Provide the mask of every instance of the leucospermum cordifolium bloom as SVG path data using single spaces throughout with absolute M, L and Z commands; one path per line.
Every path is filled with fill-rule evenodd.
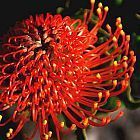
M 121 102 L 117 100 L 115 108 L 108 110 L 103 107 L 108 101 L 109 98 L 116 96 L 124 92 L 128 86 L 130 78 L 134 70 L 133 66 L 136 60 L 134 52 L 129 50 L 129 46 L 130 36 L 125 34 L 125 33 L 122 29 L 121 18 L 116 18 L 116 28 L 113 32 L 108 23 L 106 26 L 106 31 L 110 36 L 102 43 L 97 43 L 99 39 L 98 35 L 100 29 L 103 24 L 108 12 L 108 7 L 103 7 L 102 3 L 99 3 L 96 12 L 94 13 L 97 17 L 97 23 L 90 29 L 88 28 L 93 16 L 94 6 L 95 1 L 91 0 L 91 10 L 85 12 L 83 16 L 85 20 L 77 19 L 73 19 L 68 16 L 64 17 L 58 14 L 54 16 L 48 13 L 29 17 L 29 18 L 17 23 L 7 34 L 2 37 L 0 48 L 0 108 L 1 112 L 0 119 L 0 126 L 4 126 L 11 122 L 18 124 L 16 128 L 9 128 L 9 130 L 6 134 L 7 139 L 13 139 L 21 130 L 27 122 L 32 121 L 35 123 L 35 128 L 30 137 L 29 138 L 25 135 L 26 139 L 31 139 L 33 138 L 39 128 L 41 140 L 47 140 L 51 138 L 51 136 L 56 135 L 58 140 L 60 140 L 61 133 L 66 133 L 74 130 L 78 127 L 83 129 L 90 125 L 93 126 L 103 126 L 117 119 L 124 113 L 120 112 L 115 116 L 105 116 L 99 117 L 96 113 L 97 111 L 104 112 L 112 112 L 117 110 L 120 108 Z M 5 110 L 9 109 L 13 108 L 13 113 L 7 120 L 3 119 Z M 56 129 L 51 129 L 53 125 Z

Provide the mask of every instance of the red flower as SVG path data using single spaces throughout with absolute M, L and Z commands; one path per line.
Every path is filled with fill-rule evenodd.
M 94 7 L 94 0 L 93 0 L 91 6 L 90 12 L 86 11 L 84 15 L 84 21 L 72 19 L 68 16 L 64 18 L 60 15 L 53 16 L 48 13 L 45 15 L 37 15 L 34 19 L 31 15 L 30 18 L 16 24 L 2 40 L 0 47 L 0 86 L 1 90 L 0 97 L 0 109 L 3 111 L 14 106 L 13 115 L 5 122 L 3 122 L 2 115 L 0 115 L 0 126 L 4 126 L 11 121 L 19 123 L 16 129 L 10 128 L 8 133 L 6 135 L 9 139 L 13 139 L 23 127 L 25 123 L 31 120 L 37 125 L 31 137 L 31 140 L 39 127 L 41 140 L 49 140 L 52 134 L 51 125 L 52 121 L 56 129 L 58 140 L 60 140 L 60 132 L 67 132 L 76 128 L 74 127 L 85 128 L 89 125 L 96 126 L 102 126 L 120 117 L 122 113 L 121 111 L 115 118 L 105 117 L 100 118 L 96 115 L 96 111 L 107 112 L 111 112 L 117 110 L 120 106 L 120 101 L 117 101 L 115 109 L 111 110 L 104 109 L 102 106 L 107 103 L 108 98 L 119 95 L 126 90 L 130 78 L 134 70 L 133 66 L 136 60 L 133 51 L 129 51 L 129 46 L 130 36 L 124 34 L 126 33 L 122 30 L 121 19 L 117 17 L 116 24 L 116 30 L 112 32 L 111 27 L 107 24 L 106 28 L 109 35 L 108 39 L 104 42 L 99 44 L 98 39 L 99 30 L 105 19 L 108 11 L 108 7 L 103 7 L 101 3 L 99 3 L 97 11 L 98 20 L 95 26 L 90 31 L 88 28 L 88 24 L 91 20 Z M 69 124 L 64 121 L 69 119 Z

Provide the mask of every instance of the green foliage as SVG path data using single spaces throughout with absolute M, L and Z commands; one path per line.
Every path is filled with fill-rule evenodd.
M 114 0 L 116 5 L 118 6 L 122 5 L 123 1 L 124 0 Z

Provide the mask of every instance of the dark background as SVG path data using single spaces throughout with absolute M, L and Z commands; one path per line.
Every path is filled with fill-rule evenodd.
M 33 15 L 38 14 L 49 12 L 53 14 L 57 13 L 56 12 L 56 8 L 59 7 L 65 7 L 65 4 L 66 0 L 1 0 L 0 3 L 0 37 L 5 33 L 8 31 L 9 27 L 10 27 L 14 26 L 15 22 L 29 17 L 29 15 Z M 131 34 L 135 33 L 140 36 L 140 19 L 136 18 L 136 13 L 140 13 L 140 0 L 124 0 L 122 4 L 120 5 L 116 5 L 115 0 L 102 0 L 103 4 L 104 5 L 108 5 L 110 9 L 106 20 L 110 25 L 115 26 L 115 19 L 120 16 L 122 17 L 123 28 L 127 34 Z M 69 8 L 66 8 L 64 13 L 63 16 L 67 15 L 72 16 L 73 16 L 75 12 L 79 10 L 81 8 L 90 8 L 90 0 L 70 0 L 70 3 Z M 110 139 L 106 138 L 109 140 L 128 140 L 128 136 L 129 131 L 125 132 L 125 127 L 121 127 L 119 123 L 119 127 L 116 123 L 114 125 L 108 126 L 113 130 L 117 129 L 116 133 L 113 134 L 117 134 L 115 139 Z M 131 48 L 135 50 L 137 57 L 137 62 L 135 66 L 135 72 L 136 74 L 140 74 L 140 66 L 139 62 L 140 58 L 140 41 L 135 45 L 133 45 L 134 40 L 132 38 L 131 44 Z M 140 111 L 135 112 L 134 110 L 133 112 L 134 114 L 129 115 L 128 119 L 133 120 L 131 123 L 136 122 L 136 118 L 137 119 L 139 120 L 140 116 Z M 134 80 L 133 84 L 132 93 L 133 91 L 135 95 L 139 94 L 139 80 L 136 84 L 135 80 Z M 0 135 L 5 135 L 7 129 L 5 126 L 5 129 L 1 128 L 0 129 Z M 21 139 L 21 135 L 19 133 L 18 136 L 13 140 L 16 140 Z M 135 139 L 131 138 L 130 140 L 140 140 L 140 136 L 138 136 L 138 139 Z M 135 122 L 133 119 L 133 115 L 136 116 L 137 114 L 139 115 L 135 118 Z M 133 126 L 140 125 L 140 121 L 139 121 Z M 102 130 L 97 129 L 97 130 L 102 132 L 103 133 L 105 132 L 103 128 L 102 129 Z M 97 0 L 96 1 L 95 7 L 97 7 L 97 3 L 101 1 Z M 128 123 L 129 120 L 126 119 L 125 123 Z M 107 126 L 106 131 L 108 128 L 110 133 L 110 130 Z M 140 128 L 137 130 L 135 131 L 140 131 Z M 137 90 L 135 87 L 137 84 Z M 135 75 L 136 78 L 138 76 L 136 75 Z M 14 124 L 10 124 L 11 126 Z M 137 127 L 133 127 L 134 129 Z M 101 138 L 98 140 L 102 140 Z M 131 136 L 131 132 L 133 131 L 130 131 Z M 108 137 L 111 137 L 111 133 L 110 136 Z M 100 135 L 102 135 L 101 132 Z M 130 129 L 132 128 L 131 126 Z
M 8 30 L 9 26 L 15 25 L 14 24 L 14 23 L 28 17 L 30 15 L 34 15 L 37 13 L 43 13 L 50 12 L 53 14 L 55 14 L 57 6 L 58 7 L 64 7 L 65 3 L 66 0 L 1 0 L 0 5 L 0 33 L 1 35 Z M 113 23 L 114 25 L 115 19 L 116 17 L 121 16 L 123 20 L 124 26 L 124 27 L 128 33 L 135 32 L 139 32 L 140 28 L 140 20 L 137 20 L 135 14 L 139 12 L 140 14 L 140 7 L 139 9 L 140 4 L 140 0 L 123 0 L 125 1 L 121 4 L 123 5 L 117 5 L 115 4 L 115 0 L 102 0 L 102 1 L 104 5 L 108 5 L 110 10 L 109 9 L 108 19 L 107 21 L 111 24 Z M 65 11 L 65 15 L 73 15 L 78 9 L 82 7 L 85 8 L 90 8 L 90 0 L 70 0 L 70 4 L 69 6 L 70 8 Z M 97 3 L 101 1 L 97 0 L 96 1 L 96 5 L 97 7 Z

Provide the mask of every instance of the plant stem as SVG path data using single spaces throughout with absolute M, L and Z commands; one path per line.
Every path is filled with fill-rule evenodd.
M 77 137 L 77 140 L 87 140 L 86 130 L 85 129 L 77 128 L 77 131 L 76 129 L 75 133 Z

